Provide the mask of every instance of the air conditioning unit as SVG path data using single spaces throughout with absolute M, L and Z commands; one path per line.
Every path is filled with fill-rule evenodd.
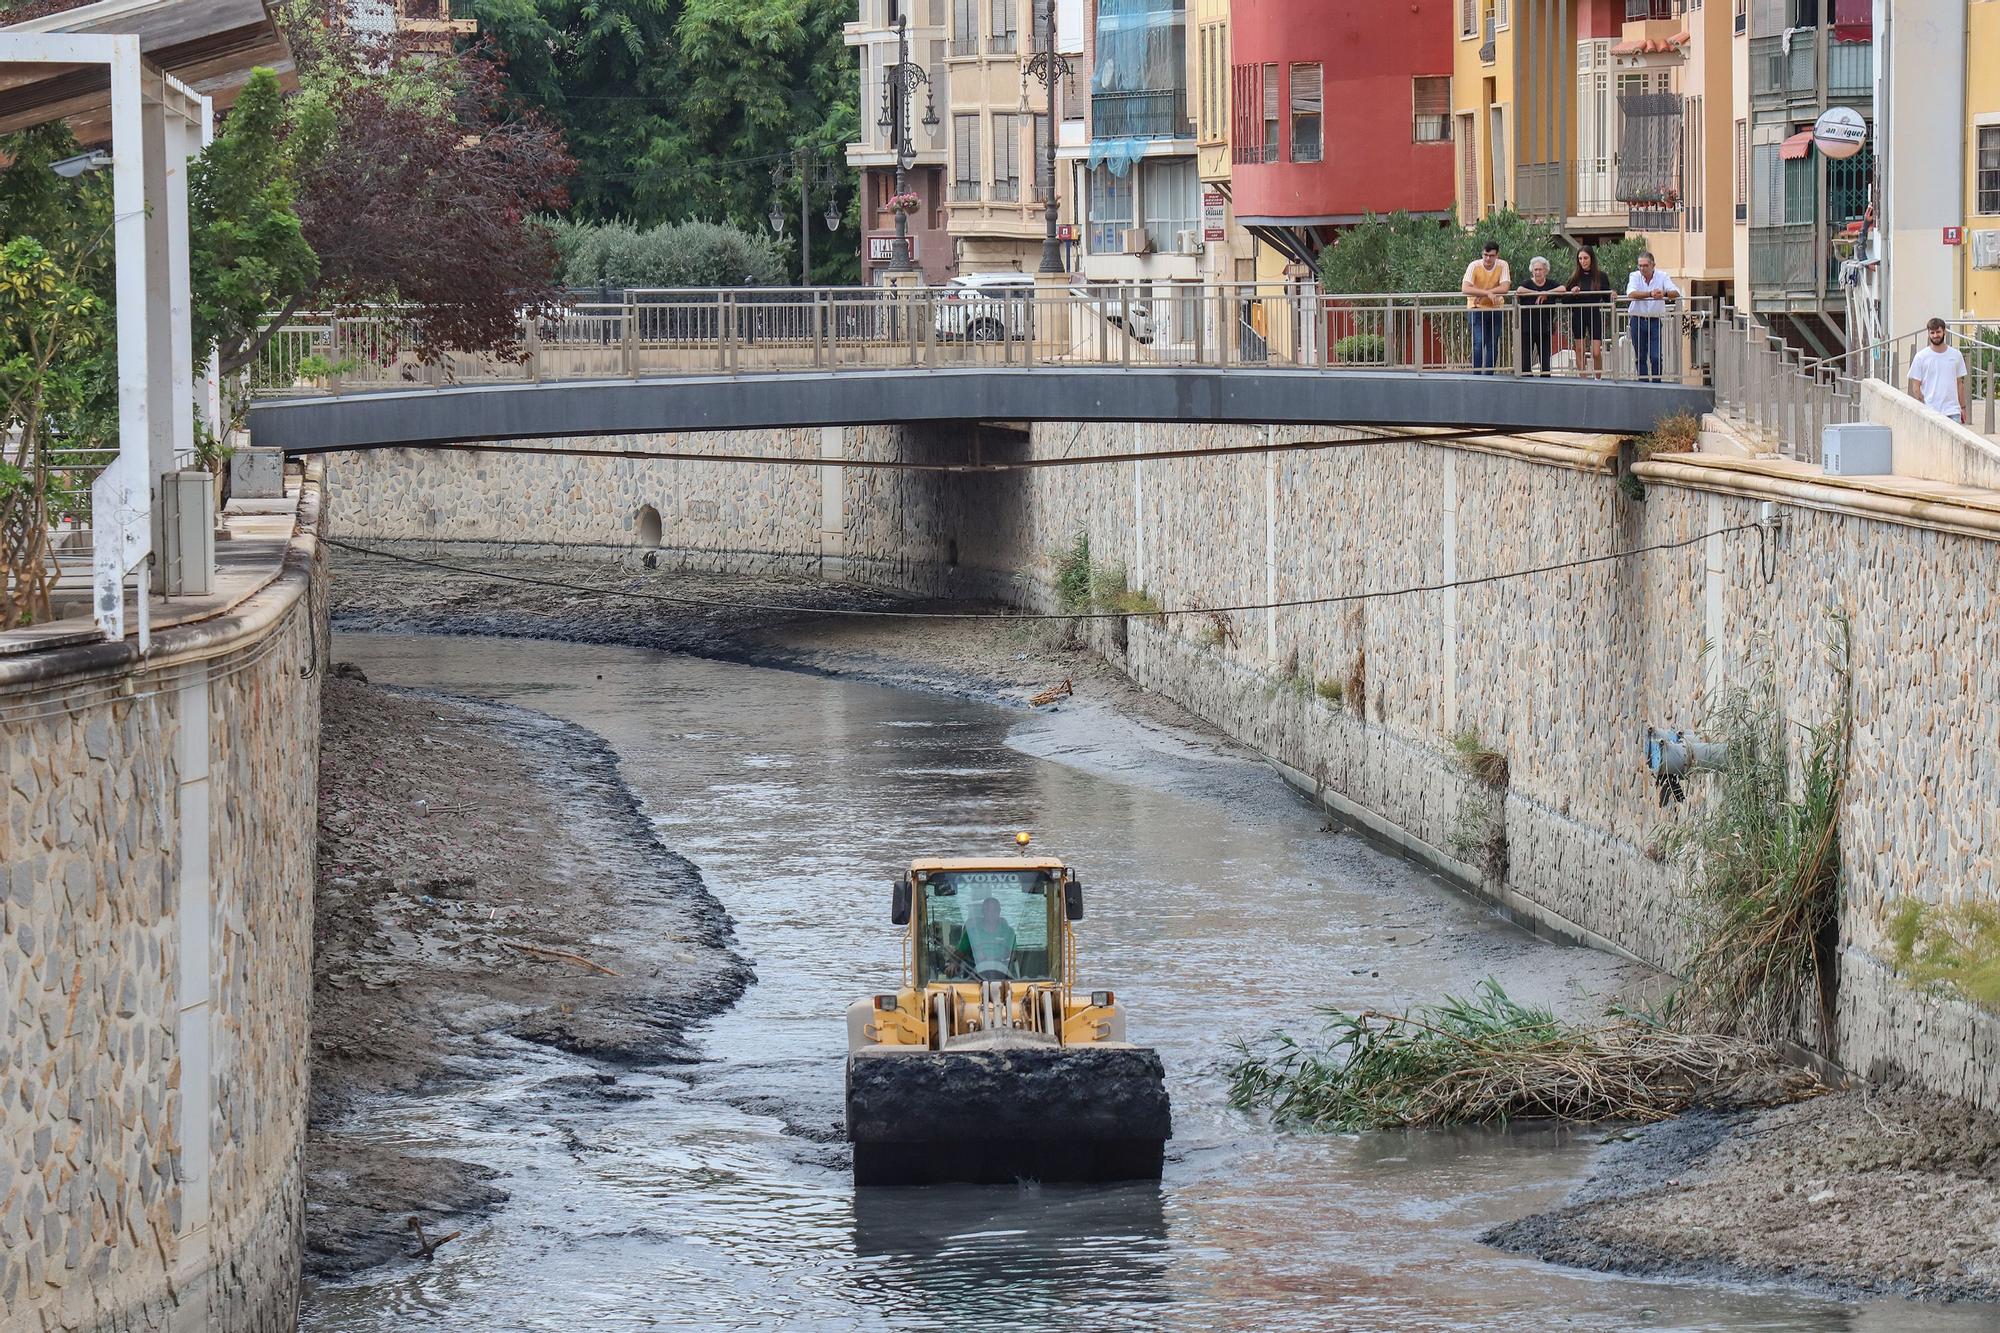
M 1198 229 L 1182 229 L 1175 232 L 1174 253 L 1181 255 L 1199 255 L 1202 251 L 1202 232 Z
M 2000 269 L 2000 229 L 1975 230 L 1971 234 L 1972 268 L 1981 270 Z
M 1149 232 L 1143 228 L 1130 228 L 1121 231 L 1121 252 L 1125 254 L 1140 255 L 1152 253 L 1153 247 Z

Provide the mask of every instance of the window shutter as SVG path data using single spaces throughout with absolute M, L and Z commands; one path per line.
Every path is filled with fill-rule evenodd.
M 1323 159 L 1323 65 L 1316 63 L 1291 65 L 1289 73 L 1292 123 L 1292 160 L 1296 162 L 1317 162 Z
M 1262 146 L 1262 161 L 1271 162 L 1279 161 L 1280 139 L 1280 99 L 1277 63 L 1262 64 L 1262 128 L 1258 139 Z

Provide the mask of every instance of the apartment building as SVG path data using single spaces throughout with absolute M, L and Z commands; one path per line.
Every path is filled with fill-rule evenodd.
M 450 51 L 459 37 L 476 32 L 476 20 L 470 17 L 453 17 L 450 0 L 348 0 L 346 7 L 347 25 L 350 31 L 373 37 L 394 37 L 398 46 L 405 52 Z
M 1198 148 L 1190 108 L 1186 0 L 1085 0 L 1090 88 L 1086 141 L 1065 150 L 1083 181 L 1082 270 L 1091 281 L 1148 284 L 1194 283 L 1202 278 L 1205 223 Z M 1196 318 L 1191 301 L 1178 318 Z
M 1609 67 L 1606 78 L 1613 95 L 1609 124 L 1617 126 L 1608 173 L 1612 210 L 1623 212 L 1617 230 L 1644 235 L 1663 269 L 1692 295 L 1730 296 L 1734 290 L 1736 213 L 1733 122 L 1737 25 L 1734 6 L 1725 0 L 1625 0 L 1622 27 L 1616 42 L 1595 38 L 1578 41 L 1579 72 Z M 1593 77 L 1592 97 L 1601 96 Z
M 926 80 L 901 98 L 912 152 L 903 172 L 903 192 L 916 196 L 919 207 L 906 218 L 912 259 L 929 284 L 941 284 L 954 274 L 952 241 L 946 226 L 948 148 L 944 115 L 948 100 L 946 0 L 859 0 L 858 19 L 844 26 L 845 44 L 857 50 L 861 141 L 847 145 L 847 163 L 859 172 L 860 236 L 863 283 L 877 285 L 892 262 L 897 218 L 890 201 L 897 195 L 896 94 L 891 86 L 894 70 L 904 58 L 923 71 Z M 898 18 L 904 20 L 903 45 L 899 45 Z
M 1399 210 L 1450 218 L 1453 208 L 1451 0 L 1411 0 L 1407 7 L 1343 6 L 1330 12 L 1315 0 L 1270 0 L 1240 7 L 1235 17 L 1231 77 L 1233 184 L 1237 218 L 1263 242 L 1295 262 L 1311 264 L 1340 227 Z
M 1048 44 L 1047 24 L 1053 19 L 1058 24 L 1057 50 L 1066 45 L 1061 35 L 1062 15 L 1045 0 L 946 0 L 949 45 L 944 58 L 949 95 L 946 131 L 949 168 L 948 228 L 959 273 L 1037 270 L 1045 238 L 1047 193 L 1058 184 L 1049 178 L 1047 150 L 1055 127 L 1048 117 L 1046 85 L 1027 74 L 1027 58 Z M 1080 70 L 1058 90 L 1058 119 L 1065 99 L 1080 104 Z
M 1804 347 L 1825 355 L 1846 346 L 1845 260 L 1853 258 L 1868 226 L 1876 166 L 1872 129 L 1874 119 L 1873 6 L 1870 0 L 1737 0 L 1732 9 L 1733 54 L 1739 63 L 1732 131 L 1738 160 L 1737 219 L 1733 261 L 1737 304 Z M 1852 157 L 1834 159 L 1814 148 L 1812 130 L 1817 118 L 1832 105 L 1854 109 L 1871 127 L 1870 143 Z
M 1489 212 L 1508 208 L 1557 222 L 1569 218 L 1578 176 L 1575 168 L 1581 116 L 1578 37 L 1616 32 L 1615 0 L 1457 0 L 1448 20 L 1453 27 L 1452 118 L 1457 202 L 1461 220 L 1469 224 Z
M 2000 0 L 1973 0 L 1967 5 L 1965 119 L 1967 129 L 1963 151 L 1963 207 L 1965 224 L 1955 260 L 1959 275 L 1954 306 L 1959 313 L 1982 320 L 2000 320 Z

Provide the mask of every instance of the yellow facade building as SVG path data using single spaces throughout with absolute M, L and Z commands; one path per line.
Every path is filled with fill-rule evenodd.
M 1982 320 L 2000 320 L 2000 0 L 1970 0 L 1967 6 L 1965 230 L 1960 256 L 1959 308 L 1965 315 Z

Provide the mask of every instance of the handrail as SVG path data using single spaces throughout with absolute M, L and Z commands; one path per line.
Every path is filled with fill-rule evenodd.
M 524 311 L 515 354 L 420 353 L 401 308 L 296 314 L 282 323 L 252 370 L 253 394 L 342 393 L 357 388 L 669 375 L 994 366 L 1099 365 L 1566 375 L 1702 383 L 1713 308 L 1705 298 L 1670 299 L 1664 315 L 1636 314 L 1624 292 L 1564 293 L 1541 306 L 1514 297 L 1492 307 L 1472 307 L 1463 292 L 1328 294 L 1309 284 L 1094 283 L 1067 279 L 1061 288 L 674 289 L 622 292 L 613 301 L 575 300 L 546 316 Z

